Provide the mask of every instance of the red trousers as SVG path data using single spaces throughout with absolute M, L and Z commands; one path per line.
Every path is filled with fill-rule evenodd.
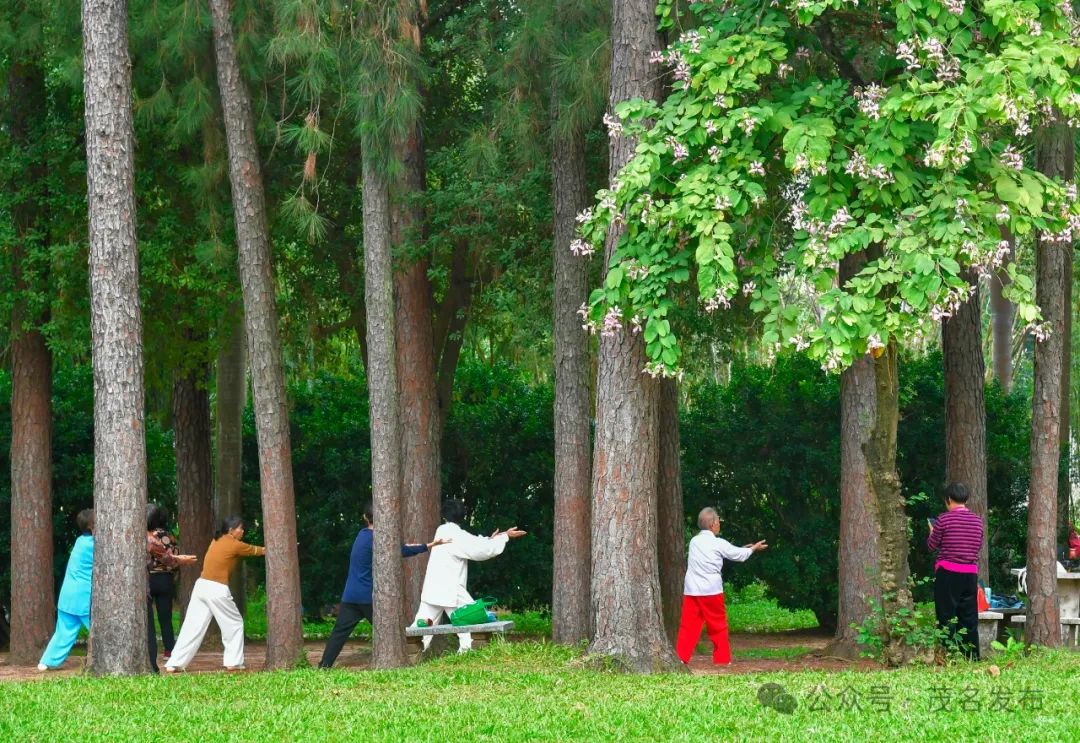
M 683 601 L 681 618 L 676 647 L 677 654 L 684 663 L 688 663 L 694 651 L 701 634 L 703 624 L 714 646 L 713 657 L 714 664 L 729 664 L 731 660 L 724 595 L 722 593 L 709 596 L 684 596 Z

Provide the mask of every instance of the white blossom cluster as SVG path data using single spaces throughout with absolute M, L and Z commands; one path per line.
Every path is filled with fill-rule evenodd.
M 665 142 L 672 150 L 674 161 L 679 162 L 687 157 L 689 154 L 688 147 L 673 136 L 668 136 L 665 140 Z
M 1005 147 L 1000 157 L 1000 160 L 1003 166 L 1018 171 L 1024 169 L 1024 157 L 1010 144 Z
M 934 305 L 930 308 L 929 317 L 935 322 L 939 322 L 954 315 L 968 298 L 968 290 L 959 288 L 952 288 L 946 294 L 940 303 Z
M 1080 215 L 1070 215 L 1064 228 L 1058 232 L 1044 232 L 1040 234 L 1040 239 L 1046 242 L 1063 246 L 1070 245 L 1075 239 L 1080 238 Z
M 880 103 L 885 96 L 886 90 L 874 83 L 868 86 L 856 89 L 854 95 L 858 103 L 859 110 L 870 119 L 877 120 L 881 118 Z
M 1046 322 L 1040 323 L 1034 322 L 1029 324 L 1025 327 L 1025 331 L 1031 334 L 1036 342 L 1040 343 L 1043 342 L 1049 338 L 1052 330 L 1050 324 Z
M 590 243 L 580 238 L 572 240 L 569 247 L 570 251 L 574 256 L 583 257 L 591 257 L 595 252 L 595 247 Z
M 613 139 L 618 137 L 623 131 L 623 124 L 619 118 L 609 113 L 605 113 L 603 117 L 603 123 L 607 128 L 609 137 Z
M 1020 137 L 1026 136 L 1032 132 L 1029 113 L 1020 109 L 1016 100 L 1000 95 L 999 100 L 1001 104 L 1003 112 L 1007 120 L 1015 125 L 1015 136 Z
M 650 271 L 649 267 L 641 264 L 635 259 L 629 259 L 624 264 L 624 269 L 627 276 L 632 280 L 638 280 L 644 278 L 649 275 Z
M 919 57 L 920 51 L 924 54 L 929 65 L 934 68 L 935 75 L 940 82 L 954 82 L 960 78 L 960 68 L 959 61 L 949 54 L 944 44 L 938 38 L 932 37 L 925 40 L 913 38 L 900 42 L 897 46 L 895 52 L 897 59 L 905 63 L 907 72 L 912 72 L 922 68 L 923 64 Z
M 870 166 L 864 155 L 856 151 L 852 155 L 845 167 L 845 173 L 856 177 L 862 180 L 875 180 L 882 184 L 890 184 L 895 182 L 895 178 L 888 170 L 884 164 L 878 164 Z
M 726 309 L 730 309 L 731 304 L 730 299 L 729 292 L 720 286 L 712 297 L 705 301 L 704 306 L 706 312 L 711 313 L 720 308 Z
M 965 136 L 954 148 L 950 149 L 946 144 L 928 145 L 925 151 L 923 162 L 927 167 L 938 168 L 943 168 L 947 165 L 957 169 L 962 167 L 970 161 L 970 155 L 975 151 L 975 145 L 969 136 Z
M 674 378 L 678 381 L 682 381 L 684 375 L 684 371 L 680 369 L 670 370 L 661 362 L 649 362 L 642 371 L 653 379 L 662 378 Z

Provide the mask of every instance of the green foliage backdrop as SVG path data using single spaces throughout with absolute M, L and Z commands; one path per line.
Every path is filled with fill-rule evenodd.
M 757 559 L 725 571 L 731 587 L 761 579 L 785 608 L 810 608 L 826 628 L 835 622 L 839 481 L 838 381 L 803 356 L 782 356 L 774 366 L 736 365 L 726 386 L 708 382 L 691 389 L 682 416 L 683 470 L 688 532 L 693 514 L 703 505 L 717 504 L 725 517 L 724 534 L 738 544 L 765 537 L 773 547 Z M 545 607 L 550 601 L 553 518 L 552 471 L 552 392 L 549 385 L 528 383 L 513 367 L 468 362 L 460 369 L 445 434 L 443 492 L 466 500 L 474 530 L 483 533 L 517 524 L 531 535 L 510 545 L 502 557 L 472 567 L 469 589 L 476 595 L 491 594 L 513 608 Z M 291 386 L 291 419 L 304 610 L 312 616 L 339 599 L 363 502 L 370 494 L 369 428 L 364 377 L 354 374 L 322 374 Z M 936 514 L 944 464 L 941 358 L 934 354 L 904 363 L 899 450 L 900 471 L 909 497 L 924 491 L 931 497 L 908 507 L 914 523 L 912 565 L 917 576 L 930 573 L 930 558 L 923 547 L 925 516 Z M 1029 418 L 1028 391 L 1022 387 L 1006 397 L 995 384 L 987 388 L 988 460 L 994 582 L 1004 587 L 1003 570 L 1023 560 Z M 59 576 L 74 538 L 71 514 L 92 503 L 92 387 L 89 367 L 59 367 L 55 378 L 54 403 L 56 569 Z M 147 418 L 150 497 L 174 506 L 172 434 Z M 253 541 L 260 541 L 258 475 L 253 419 L 249 408 L 245 421 L 244 498 Z M 9 595 L 9 482 L 0 482 L 0 601 Z M 0 467 L 8 468 L 10 376 L 0 375 Z M 262 563 L 250 561 L 257 582 Z

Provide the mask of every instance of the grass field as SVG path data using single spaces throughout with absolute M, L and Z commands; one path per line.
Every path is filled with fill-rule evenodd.
M 1073 739 L 1080 702 L 1080 655 L 1061 652 L 1023 659 L 994 678 L 987 663 L 881 672 L 628 676 L 581 669 L 576 651 L 540 643 L 498 643 L 463 657 L 447 657 L 395 672 L 314 671 L 101 679 L 74 677 L 5 684 L 0 709 L 0 741 L 52 741 L 62 737 L 82 741 L 133 741 L 165 738 L 180 741 L 310 741 L 379 740 L 498 741 L 635 740 L 749 740 L 924 741 L 957 740 L 1004 741 Z M 795 709 L 781 713 L 759 702 L 759 690 L 767 681 L 781 685 Z

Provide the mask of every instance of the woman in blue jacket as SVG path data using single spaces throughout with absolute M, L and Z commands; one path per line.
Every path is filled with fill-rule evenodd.
M 81 534 L 77 539 L 70 555 L 58 601 L 56 629 L 37 667 L 39 671 L 59 668 L 63 665 L 76 641 L 81 628 L 90 626 L 91 581 L 93 561 L 94 539 L 92 535 L 94 523 L 94 511 L 86 508 L 77 515 L 76 522 Z

